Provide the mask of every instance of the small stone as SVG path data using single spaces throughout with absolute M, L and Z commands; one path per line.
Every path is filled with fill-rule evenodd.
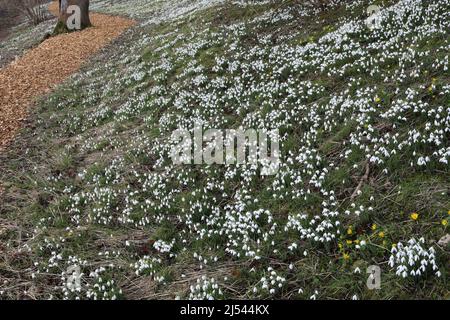
M 438 242 L 439 247 L 440 246 L 444 246 L 444 247 L 448 245 L 450 242 L 450 234 L 447 234 L 441 238 Z

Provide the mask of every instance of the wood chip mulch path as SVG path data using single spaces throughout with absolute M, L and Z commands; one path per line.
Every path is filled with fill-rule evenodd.
M 0 153 L 13 138 L 21 127 L 21 123 L 27 118 L 29 107 L 36 98 L 51 91 L 52 87 L 62 82 L 68 77 L 79 69 L 83 62 L 117 37 L 134 24 L 134 21 L 124 18 L 95 13 L 91 13 L 90 18 L 93 26 L 82 31 L 59 35 L 48 39 L 35 48 L 28 51 L 20 58 L 0 70 Z M 52 12 L 57 12 L 57 3 L 53 2 L 50 6 Z

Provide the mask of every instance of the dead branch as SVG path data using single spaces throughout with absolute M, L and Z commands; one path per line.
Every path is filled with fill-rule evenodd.
M 354 191 L 351 196 L 351 199 L 354 199 L 362 187 L 365 182 L 367 182 L 370 172 L 370 166 L 368 161 L 366 161 L 365 169 L 365 173 L 363 177 L 360 180 L 358 184 L 358 185 Z

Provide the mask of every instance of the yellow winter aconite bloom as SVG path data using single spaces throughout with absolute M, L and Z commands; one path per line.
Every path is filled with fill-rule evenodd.
M 375 224 L 374 223 L 371 227 L 371 228 L 374 232 L 377 228 L 377 225 Z
M 414 214 L 413 212 L 410 216 L 412 220 L 417 220 L 419 218 L 419 214 L 414 212 Z
M 383 233 L 382 231 L 378 233 L 378 235 L 380 238 L 384 238 L 385 235 L 384 232 Z
M 343 247 L 342 243 L 339 243 L 338 246 L 341 250 Z
M 349 227 L 347 231 L 348 236 L 349 235 L 352 235 L 353 233 L 352 227 Z
M 346 242 L 349 246 L 350 245 L 354 242 L 351 240 L 346 240 Z
M 447 214 L 450 215 L 450 210 L 448 210 Z
M 359 241 L 358 239 L 354 241 L 357 245 L 358 244 L 360 243 L 360 239 Z
M 381 101 L 381 97 L 380 99 L 377 95 L 374 100 L 376 103 L 382 102 Z
M 448 222 L 446 219 L 443 219 L 441 222 L 441 223 L 443 226 L 447 226 Z
M 346 253 L 344 253 L 343 256 L 344 260 L 348 260 L 350 257 L 350 255 Z

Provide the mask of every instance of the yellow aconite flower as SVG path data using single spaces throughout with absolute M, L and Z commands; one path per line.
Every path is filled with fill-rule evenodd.
M 413 212 L 410 216 L 412 220 L 417 220 L 419 218 L 419 214 L 414 212 L 414 214 Z
M 361 243 L 360 242 L 360 240 L 356 239 L 354 242 L 357 244 Z
M 380 238 L 384 238 L 385 235 L 384 232 L 383 233 L 382 231 L 378 233 L 378 235 Z
M 377 95 L 374 100 L 377 104 L 378 103 L 382 101 L 381 100 Z
M 443 226 L 447 226 L 448 222 L 446 219 L 443 219 L 441 222 Z
M 377 229 L 377 225 L 375 224 L 374 223 L 371 227 L 372 230 L 376 230 Z
M 447 214 L 450 215 L 450 210 L 448 210 Z
M 346 242 L 349 246 L 350 245 L 352 244 L 352 240 L 346 240 Z
M 347 231 L 348 236 L 349 235 L 352 235 L 353 233 L 353 231 L 351 227 L 349 227 Z
M 339 243 L 338 246 L 341 250 L 343 247 L 342 243 Z
M 348 260 L 350 257 L 350 255 L 346 253 L 344 253 L 343 256 L 344 260 Z

